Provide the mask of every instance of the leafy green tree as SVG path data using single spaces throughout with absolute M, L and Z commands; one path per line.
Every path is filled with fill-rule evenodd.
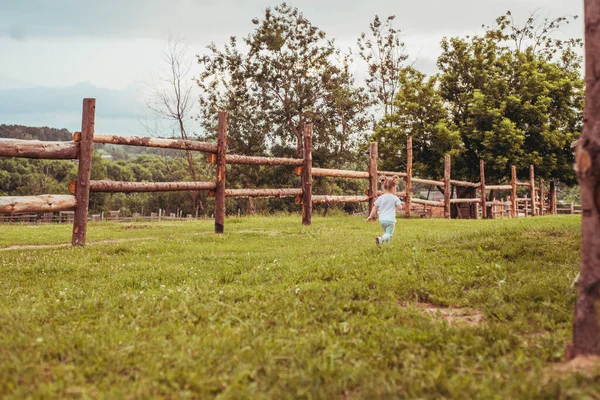
M 252 20 L 257 28 L 242 40 L 248 52 L 242 52 L 235 37 L 221 50 L 214 43 L 209 48 L 210 53 L 198 58 L 204 69 L 198 81 L 203 93 L 201 101 L 202 112 L 201 116 L 205 129 L 214 133 L 217 109 L 226 109 L 229 113 L 229 134 L 233 151 L 244 150 L 248 145 L 251 152 L 265 152 L 270 145 L 294 146 L 298 155 L 302 153 L 303 141 L 303 126 L 307 123 L 312 123 L 314 136 L 313 143 L 315 150 L 323 148 L 329 156 L 341 152 L 350 157 L 348 142 L 360 133 L 356 131 L 361 125 L 355 121 L 362 119 L 367 105 L 361 90 L 354 87 L 347 66 L 349 61 L 342 56 L 332 40 L 327 39 L 325 32 L 317 28 L 296 9 L 284 3 L 272 9 L 267 7 L 264 18 Z
M 476 180 L 478 175 L 478 159 L 486 161 L 486 173 L 492 181 L 506 178 L 511 164 L 517 166 L 521 176 L 526 176 L 529 164 L 535 164 L 539 177 L 558 178 L 566 182 L 574 182 L 572 167 L 573 158 L 569 145 L 578 137 L 581 126 L 583 84 L 579 71 L 581 61 L 574 49 L 580 44 L 577 40 L 554 40 L 552 35 L 566 19 L 538 21 L 533 15 L 522 28 L 514 23 L 508 14 L 497 19 L 497 27 L 487 29 L 485 35 L 473 37 L 442 39 L 442 53 L 438 60 L 440 86 L 439 91 L 449 110 L 451 119 L 460 132 L 463 150 L 455 160 L 453 176 Z
M 437 77 L 426 78 L 424 74 L 411 67 L 405 67 L 399 73 L 398 83 L 399 88 L 393 103 L 395 112 L 384 117 L 377 125 L 372 139 L 379 143 L 379 151 L 381 163 L 380 167 L 385 170 L 399 170 L 405 167 L 405 144 L 408 136 L 413 136 L 413 169 L 416 174 L 425 177 L 443 175 L 443 160 L 445 154 L 459 155 L 461 151 L 461 144 L 460 135 L 455 125 L 450 122 L 442 98 L 436 88 Z

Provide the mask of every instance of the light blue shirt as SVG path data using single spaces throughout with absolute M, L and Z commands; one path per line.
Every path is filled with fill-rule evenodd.
M 396 196 L 390 193 L 385 193 L 377 198 L 375 202 L 375 206 L 378 206 L 379 217 L 379 221 L 391 221 L 396 222 L 396 207 L 402 204 L 401 200 Z

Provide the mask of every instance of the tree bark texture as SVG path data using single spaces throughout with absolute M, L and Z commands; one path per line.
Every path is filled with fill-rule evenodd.
M 599 342 L 600 332 L 598 317 L 600 294 L 600 148 L 600 0 L 584 0 L 585 26 L 585 89 L 584 122 L 583 130 L 576 149 L 576 171 L 581 191 L 582 212 L 580 266 L 580 277 L 577 284 L 578 294 L 573 322 L 573 343 L 567 348 L 566 357 L 570 358 L 580 355 L 595 355 L 600 354 Z
M 89 206 L 90 190 L 89 186 L 91 174 L 93 151 L 93 142 L 95 122 L 95 99 L 91 98 L 87 98 L 83 100 L 82 125 L 80 139 L 79 157 L 76 200 L 77 204 L 75 211 L 72 238 L 72 246 L 84 246 L 86 242 L 87 223 Z

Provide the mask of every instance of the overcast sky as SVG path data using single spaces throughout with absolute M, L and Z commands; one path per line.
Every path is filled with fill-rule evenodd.
M 251 19 L 263 15 L 265 7 L 280 4 L 263 0 L 210 0 L 106 0 L 95 2 L 80 0 L 0 0 L 0 123 L 46 126 L 78 130 L 80 122 L 81 98 L 97 97 L 97 130 L 109 133 L 146 134 L 140 120 L 147 116 L 142 97 L 144 84 L 163 67 L 161 57 L 168 36 L 184 37 L 188 42 L 192 54 L 202 54 L 209 43 L 223 44 L 231 35 L 244 36 L 253 29 Z M 510 9 L 518 20 L 524 20 L 530 11 L 538 10 L 542 16 L 583 15 L 583 0 L 559 0 L 369 0 L 297 0 L 287 3 L 301 9 L 306 17 L 323 30 L 343 48 L 353 46 L 360 32 L 367 30 L 370 19 L 377 13 L 381 16 L 396 15 L 395 26 L 403 31 L 410 56 L 418 68 L 429 74 L 435 73 L 435 60 L 439 53 L 439 40 L 445 36 L 462 36 L 481 32 L 481 24 L 492 24 L 495 18 Z M 581 19 L 563 29 L 565 37 L 583 37 L 583 25 Z M 356 75 L 364 73 L 357 67 Z

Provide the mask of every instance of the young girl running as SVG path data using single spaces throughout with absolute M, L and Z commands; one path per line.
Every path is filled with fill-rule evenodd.
M 396 210 L 400 211 L 402 208 L 402 202 L 396 195 L 396 189 L 398 177 L 394 176 L 393 178 L 389 178 L 381 177 L 379 181 L 383 184 L 384 194 L 378 197 L 375 202 L 372 210 L 367 220 L 367 222 L 375 220 L 379 213 L 379 221 L 384 232 L 382 236 L 376 238 L 376 244 L 389 243 L 394 231 L 396 220 Z

